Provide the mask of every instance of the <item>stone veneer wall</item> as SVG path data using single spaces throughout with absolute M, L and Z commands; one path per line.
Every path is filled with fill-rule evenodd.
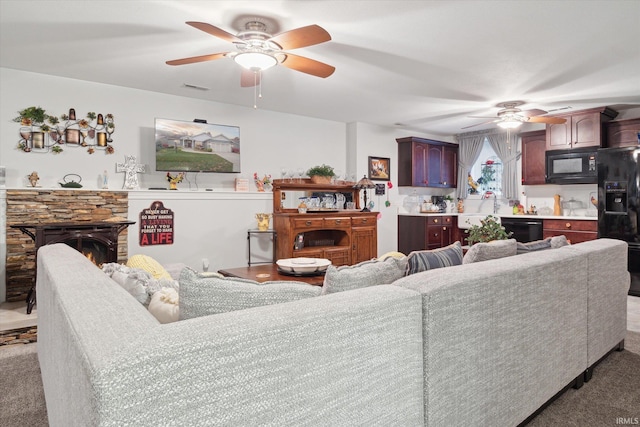
M 116 217 L 126 220 L 128 215 L 128 193 L 123 191 L 89 190 L 53 190 L 24 189 L 20 190 L 6 190 L 6 301 L 25 300 L 28 292 L 34 282 L 35 274 L 35 245 L 31 238 L 17 229 L 9 228 L 12 224 L 34 224 L 58 222 L 72 222 L 79 221 L 96 222 Z M 126 262 L 128 246 L 126 229 L 120 233 L 118 241 L 118 262 Z

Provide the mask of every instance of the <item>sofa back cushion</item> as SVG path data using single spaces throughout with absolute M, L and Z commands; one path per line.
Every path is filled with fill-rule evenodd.
M 179 303 L 180 319 L 185 319 L 245 309 L 253 307 L 275 304 L 318 296 L 321 292 L 321 287 L 294 281 L 274 281 L 261 283 L 244 279 L 229 277 L 203 276 L 189 268 L 184 268 L 181 273 L 179 281 Z
M 564 246 L 568 245 L 569 243 L 564 235 L 559 236 L 555 236 L 546 238 L 546 239 L 523 243 L 521 242 L 517 242 L 517 254 L 520 254 L 532 252 L 540 250 L 555 249 Z
M 516 255 L 517 251 L 517 243 L 515 239 L 508 239 L 506 240 L 496 240 L 485 243 L 477 243 L 473 245 L 464 256 L 463 260 L 463 264 L 484 261 Z
M 330 265 L 325 273 L 324 284 L 322 290 L 322 294 L 328 294 L 384 284 L 390 284 L 405 275 L 407 264 L 407 257 L 397 258 L 391 257 L 384 260 L 374 260 L 366 261 L 350 266 L 345 266 L 337 267 Z
M 428 270 L 462 264 L 463 255 L 461 243 L 458 241 L 446 247 L 431 250 L 415 251 L 411 252 L 408 256 L 407 275 L 416 273 Z

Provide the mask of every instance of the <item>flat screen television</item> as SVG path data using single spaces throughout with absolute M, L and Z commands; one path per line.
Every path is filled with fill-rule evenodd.
M 240 127 L 156 118 L 155 123 L 156 171 L 181 172 L 199 172 L 240 173 Z

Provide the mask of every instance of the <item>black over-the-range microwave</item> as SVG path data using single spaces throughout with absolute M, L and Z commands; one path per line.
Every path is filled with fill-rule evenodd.
M 556 150 L 546 151 L 546 183 L 556 184 L 597 183 L 597 147 L 592 147 L 586 149 Z

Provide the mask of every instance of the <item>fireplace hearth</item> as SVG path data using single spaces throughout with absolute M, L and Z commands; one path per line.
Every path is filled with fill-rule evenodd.
M 57 243 L 65 243 L 82 253 L 96 265 L 100 267 L 103 263 L 118 262 L 118 235 L 135 221 L 101 221 L 99 222 L 78 222 L 34 224 L 14 224 L 9 227 L 18 229 L 32 238 L 35 244 L 35 252 L 42 246 Z M 35 286 L 33 284 L 27 296 L 27 314 L 31 313 L 36 301 Z

